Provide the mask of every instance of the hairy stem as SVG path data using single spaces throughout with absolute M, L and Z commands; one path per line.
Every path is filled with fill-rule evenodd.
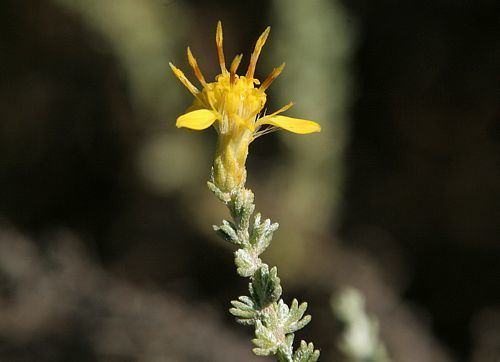
M 289 307 L 281 298 L 282 290 L 276 267 L 271 268 L 260 259 L 260 255 L 269 247 L 273 234 L 278 229 L 278 223 L 273 223 L 268 219 L 262 221 L 260 213 L 255 214 L 254 195 L 252 191 L 243 187 L 238 187 L 226 192 L 217 187 L 213 180 L 207 183 L 211 191 L 228 207 L 232 220 L 228 221 L 224 220 L 220 226 L 214 226 L 214 230 L 225 240 L 235 245 L 237 249 L 234 253 L 237 272 L 240 276 L 249 278 L 249 295 L 240 297 L 231 302 L 232 306 L 230 313 L 235 316 L 238 323 L 255 327 L 255 333 L 253 353 L 263 356 L 274 355 L 278 361 L 303 362 L 314 362 L 318 360 L 320 352 L 314 349 L 313 344 L 302 341 L 297 349 L 293 349 L 294 333 L 309 323 L 311 316 L 305 314 L 307 303 L 299 303 L 295 298 Z

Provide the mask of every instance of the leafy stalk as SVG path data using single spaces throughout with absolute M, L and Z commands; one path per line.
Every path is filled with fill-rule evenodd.
M 263 221 L 259 212 L 251 220 L 255 210 L 253 191 L 242 187 L 237 187 L 228 192 L 224 192 L 215 185 L 213 179 L 207 184 L 210 189 L 229 209 L 232 221 L 223 220 L 222 225 L 213 227 L 217 234 L 227 241 L 237 246 L 238 249 L 234 252 L 237 271 L 239 275 L 250 279 L 248 296 L 242 296 L 231 302 L 230 313 L 235 316 L 238 323 L 255 327 L 255 337 L 252 341 L 255 346 L 252 351 L 257 355 L 262 356 L 275 355 L 278 361 L 289 362 L 314 362 L 318 360 L 320 354 L 319 350 L 315 350 L 313 344 L 301 341 L 297 349 L 293 349 L 294 333 L 309 323 L 311 319 L 311 315 L 304 315 L 307 307 L 307 302 L 300 303 L 295 298 L 289 307 L 281 298 L 282 290 L 276 267 L 271 268 L 260 259 L 260 255 L 269 247 L 273 234 L 277 230 L 279 225 L 267 219 Z

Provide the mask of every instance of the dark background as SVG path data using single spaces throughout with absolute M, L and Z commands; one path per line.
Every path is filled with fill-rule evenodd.
M 240 48 L 247 55 L 260 31 L 274 20 L 271 1 L 236 2 L 171 1 L 157 2 L 165 17 L 185 11 L 190 18 L 170 17 L 165 38 L 180 38 L 176 54 L 165 54 L 163 73 L 153 75 L 161 86 L 136 90 L 138 82 L 130 81 L 129 68 L 148 71 L 123 59 L 125 41 L 103 36 L 81 9 L 46 0 L 1 1 L 0 6 L 0 203 L 2 255 L 0 271 L 0 359 L 4 361 L 84 361 L 223 360 L 209 345 L 219 345 L 242 360 L 255 360 L 250 353 L 249 331 L 235 324 L 226 312 L 229 300 L 244 292 L 245 284 L 234 273 L 231 250 L 209 234 L 211 223 L 218 223 L 209 212 L 207 218 L 195 221 L 196 209 L 224 211 L 203 188 L 215 139 L 213 132 L 190 134 L 174 129 L 175 119 L 191 101 L 165 67 L 170 59 L 180 64 L 185 45 L 195 43 L 207 70 L 215 70 L 213 35 L 217 19 L 224 23 L 231 55 Z M 344 284 L 354 284 L 367 294 L 368 309 L 379 317 L 382 336 L 396 361 L 438 361 L 451 360 L 498 361 L 500 357 L 500 162 L 498 4 L 494 1 L 355 1 L 343 3 L 349 22 L 357 25 L 357 39 L 349 66 L 354 86 L 348 108 L 347 137 L 341 160 L 344 174 L 338 212 L 325 226 L 310 258 L 284 280 L 285 299 L 297 296 L 309 302 L 314 321 L 299 334 L 321 347 L 324 361 L 340 358 L 334 344 L 338 329 L 328 305 L 331 294 Z M 167 143 L 194 138 L 176 151 L 185 153 L 180 169 L 165 168 L 164 179 L 176 185 L 159 189 L 145 182 L 136 162 L 146 141 L 157 134 L 168 134 Z M 259 140 L 249 160 L 250 181 L 266 189 L 266 172 L 289 163 L 287 143 L 276 133 Z M 186 341 L 206 329 L 195 341 L 204 352 L 187 352 Z M 279 262 L 280 272 L 293 268 L 279 252 L 270 259 Z M 274 217 L 275 199 L 256 205 Z M 201 149 L 192 162 L 188 152 L 199 141 Z M 150 341 L 160 341 L 153 355 L 146 354 Z M 122 341 L 101 345 L 92 334 L 99 330 L 99 341 Z M 356 281 L 359 270 L 370 276 Z M 134 329 L 126 339 L 119 332 Z M 323 39 L 325 49 L 335 45 Z M 72 274 L 74 265 L 83 265 Z M 177 331 L 168 338 L 168 329 Z

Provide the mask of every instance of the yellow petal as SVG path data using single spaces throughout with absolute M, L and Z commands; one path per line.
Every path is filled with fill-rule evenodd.
M 305 134 L 317 132 L 321 132 L 321 127 L 318 123 L 308 120 L 301 119 L 278 115 L 278 116 L 269 117 L 261 123 L 263 124 L 267 124 L 279 127 L 288 131 L 299 134 Z
M 177 118 L 176 126 L 179 128 L 183 127 L 195 130 L 201 130 L 205 129 L 209 127 L 214 123 L 217 118 L 216 114 L 214 112 L 207 109 L 199 109 L 187 113 Z

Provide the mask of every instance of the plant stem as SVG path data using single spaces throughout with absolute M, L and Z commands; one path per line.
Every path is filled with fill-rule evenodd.
M 251 219 L 255 209 L 253 192 L 243 187 L 238 187 L 228 192 L 221 191 L 215 184 L 213 180 L 207 183 L 210 189 L 228 208 L 233 221 L 223 221 L 221 226 L 214 226 L 214 230 L 225 240 L 237 246 L 235 253 L 235 262 L 239 276 L 250 278 L 249 296 L 242 296 L 231 302 L 232 306 L 229 312 L 236 317 L 237 323 L 254 326 L 255 334 L 253 351 L 256 355 L 263 356 L 275 355 L 278 361 L 297 362 L 314 362 L 318 360 L 320 352 L 314 349 L 313 344 L 301 341 L 300 346 L 294 351 L 293 347 L 294 333 L 309 323 L 311 319 L 311 315 L 304 315 L 308 303 L 299 303 L 295 298 L 289 307 L 281 298 L 282 290 L 276 267 L 271 268 L 260 259 L 260 255 L 269 247 L 273 235 L 279 225 L 267 219 L 261 222 L 261 215 L 258 213 Z

